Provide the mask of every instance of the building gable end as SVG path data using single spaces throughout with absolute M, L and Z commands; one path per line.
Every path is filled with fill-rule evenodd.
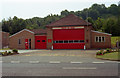
M 27 29 L 24 29 L 10 36 L 11 37 L 12 37 L 24 31 L 27 31 L 33 34 L 35 33 Z

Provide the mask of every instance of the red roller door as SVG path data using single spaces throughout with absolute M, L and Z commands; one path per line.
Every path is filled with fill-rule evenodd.
M 84 29 L 54 29 L 53 32 L 53 42 L 54 40 L 53 47 L 55 49 L 84 49 L 84 44 L 85 46 L 84 39 Z M 84 42 L 79 42 L 82 40 Z M 59 43 L 60 40 L 62 43 Z M 68 41 L 68 43 L 64 42 L 67 41 Z M 70 41 L 73 41 L 71 44 Z M 76 41 L 78 42 L 75 42 Z
M 46 49 L 46 36 L 35 36 L 35 48 L 38 49 Z

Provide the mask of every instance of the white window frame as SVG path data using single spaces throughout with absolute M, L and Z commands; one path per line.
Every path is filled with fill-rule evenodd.
M 95 42 L 99 42 L 99 37 L 100 36 L 95 36 Z M 98 41 L 96 41 L 96 37 L 98 38 Z
M 104 41 L 103 40 L 102 38 L 102 42 L 104 42 L 105 42 L 106 38 L 105 40 L 105 36 L 101 36 L 104 37 Z
M 95 36 L 95 42 L 100 42 L 99 39 L 99 37 L 101 38 L 101 42 L 104 42 L 107 41 L 106 40 L 105 36 L 99 36 Z M 98 38 L 98 41 L 96 41 L 96 37 Z M 104 41 L 103 40 L 103 38 L 101 37 L 104 37 Z

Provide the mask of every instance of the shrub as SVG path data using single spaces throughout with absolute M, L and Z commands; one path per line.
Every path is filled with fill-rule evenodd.
M 4 53 L 3 51 L 3 56 L 7 56 L 8 54 L 6 50 Z
M 97 52 L 96 55 L 104 55 L 104 54 L 103 50 L 101 50 Z
M 111 51 L 108 47 L 106 50 L 106 53 L 110 53 Z
M 8 55 L 12 55 L 13 54 L 10 50 L 8 53 Z
M 11 50 L 14 52 L 12 53 L 18 53 L 18 50 L 16 49 Z
M 103 51 L 103 55 L 106 54 L 106 51 Z

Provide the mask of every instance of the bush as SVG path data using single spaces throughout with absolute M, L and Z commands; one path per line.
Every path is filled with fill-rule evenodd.
M 16 49 L 11 50 L 14 52 L 12 53 L 18 53 L 18 50 Z
M 110 53 L 111 51 L 111 49 L 107 48 L 106 51 L 106 53 Z
M 7 56 L 8 54 L 6 50 L 3 54 L 3 56 Z
M 13 54 L 10 50 L 8 53 L 8 55 L 12 55 Z
M 104 55 L 104 50 L 101 50 L 97 52 L 96 55 Z

